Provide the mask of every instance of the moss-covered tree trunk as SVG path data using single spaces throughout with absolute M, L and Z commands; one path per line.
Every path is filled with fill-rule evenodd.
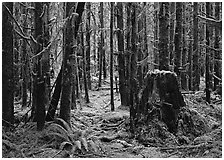
M 84 8 L 85 3 L 78 3 L 76 12 L 79 15 L 75 14 L 70 14 L 75 12 L 74 9 L 75 4 L 71 2 L 67 2 L 66 5 L 66 17 L 69 17 L 66 27 L 65 32 L 65 47 L 63 60 L 62 81 L 62 87 L 61 100 L 60 113 L 60 117 L 64 120 L 70 125 L 71 111 L 71 107 L 72 83 L 73 77 L 72 72 L 73 74 L 72 68 L 74 67 L 72 67 L 73 58 L 75 58 L 72 51 L 73 42 L 73 38 L 72 33 L 74 34 L 74 38 L 76 39 L 79 26 Z M 72 27 L 74 27 L 74 33 L 71 31 L 73 31 Z
M 169 131 L 172 132 L 176 132 L 177 130 L 177 122 L 179 110 L 181 107 L 185 106 L 185 103 L 183 98 L 179 90 L 178 82 L 177 79 L 177 75 L 173 72 L 167 71 L 163 71 L 155 70 L 155 72 L 148 72 L 144 80 L 144 84 L 139 94 L 139 114 L 140 116 L 138 118 L 140 122 L 143 118 L 145 122 L 147 125 L 146 121 L 153 120 L 154 116 L 158 116 L 160 120 L 164 122 L 167 126 Z

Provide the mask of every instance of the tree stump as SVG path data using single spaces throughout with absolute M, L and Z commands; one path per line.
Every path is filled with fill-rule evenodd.
M 179 92 L 179 87 L 177 79 L 177 75 L 173 72 L 167 71 L 162 71 L 156 70 L 153 72 L 149 71 L 145 77 L 144 80 L 144 85 L 142 89 L 140 91 L 138 96 L 139 100 L 138 106 L 136 111 L 139 116 L 137 117 L 146 117 L 146 120 L 152 120 L 155 115 L 167 125 L 169 131 L 174 133 L 177 132 L 177 119 L 179 111 L 181 107 L 185 106 L 185 103 L 180 91 Z

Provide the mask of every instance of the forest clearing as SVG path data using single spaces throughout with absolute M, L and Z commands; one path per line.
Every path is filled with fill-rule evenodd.
M 222 2 L 217 2 L 2 2 L 2 158 L 222 158 Z

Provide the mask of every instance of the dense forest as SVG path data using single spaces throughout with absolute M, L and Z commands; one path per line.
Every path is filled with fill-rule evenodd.
M 93 157 L 124 158 L 161 158 L 208 157 L 213 158 L 222 156 L 222 2 L 2 2 L 2 157 L 27 158 Z

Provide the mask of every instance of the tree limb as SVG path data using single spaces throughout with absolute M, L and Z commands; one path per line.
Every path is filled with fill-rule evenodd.
M 222 30 L 222 20 L 217 20 L 210 18 L 209 18 L 202 16 L 198 15 L 199 19 L 200 17 L 201 19 L 207 21 L 205 22 L 212 26 L 216 27 L 221 30 Z

